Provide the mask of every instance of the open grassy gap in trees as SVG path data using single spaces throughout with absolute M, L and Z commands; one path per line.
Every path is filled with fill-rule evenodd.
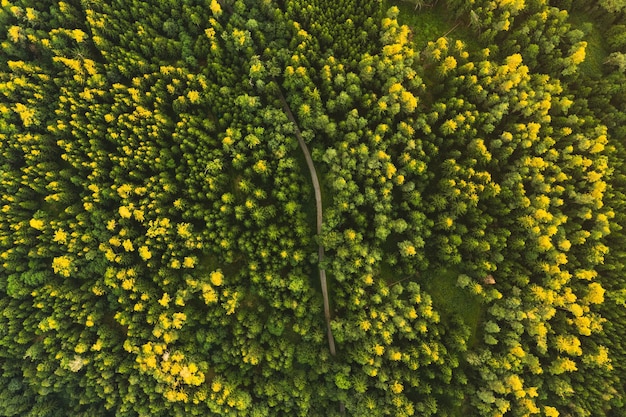
M 579 11 L 574 11 L 569 16 L 569 21 L 577 28 L 585 32 L 585 40 L 587 43 L 585 60 L 580 65 L 580 71 L 584 73 L 587 77 L 594 78 L 598 78 L 602 76 L 604 66 L 609 54 L 606 48 L 605 41 L 598 27 L 599 22 L 596 22 L 583 12 Z

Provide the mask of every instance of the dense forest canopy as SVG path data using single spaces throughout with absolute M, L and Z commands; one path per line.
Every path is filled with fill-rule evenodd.
M 466 0 L 385 2 L 378 0 L 233 0 L 93 1 L 2 0 L 0 11 L 0 409 L 1 416 L 531 416 L 620 416 L 626 399 L 626 282 L 624 278 L 626 191 L 624 139 L 626 135 L 626 3 L 622 1 Z

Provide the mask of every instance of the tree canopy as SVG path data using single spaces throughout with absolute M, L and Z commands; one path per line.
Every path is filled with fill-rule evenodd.
M 625 405 L 626 286 L 624 276 L 626 192 L 624 143 L 626 106 L 624 7 L 619 1 L 451 0 L 394 6 L 377 0 L 264 0 L 68 1 L 4 0 L 0 7 L 0 188 L 0 415 L 13 416 L 480 416 L 611 416 Z M 320 269 L 327 275 L 328 289 L 318 279 Z M 586 59 L 599 56 L 597 69 Z M 593 36 L 606 41 L 600 49 Z

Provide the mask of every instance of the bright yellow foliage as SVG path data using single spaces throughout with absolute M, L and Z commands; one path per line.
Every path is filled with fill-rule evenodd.
M 216 0 L 211 0 L 211 3 L 209 7 L 214 16 L 219 17 L 222 13 L 222 11 L 220 3 Z
M 222 285 L 224 276 L 223 273 L 219 270 L 215 271 L 210 274 L 210 281 L 213 285 L 218 287 Z
M 583 41 L 578 44 L 578 46 L 575 51 L 574 51 L 570 57 L 571 60 L 574 65 L 577 65 L 581 63 L 585 60 L 586 54 L 586 50 L 587 42 Z
M 395 394 L 399 394 L 403 391 L 404 387 L 400 382 L 396 381 L 394 381 L 394 382 L 391 386 L 391 391 Z
M 43 220 L 39 219 L 31 219 L 29 223 L 30 227 L 31 227 L 37 230 L 43 230 L 45 224 Z
M 556 346 L 559 352 L 564 352 L 572 356 L 578 356 L 582 355 L 581 342 L 576 336 L 572 335 L 560 335 L 556 337 Z
M 60 256 L 54 258 L 52 262 L 52 267 L 55 273 L 60 275 L 64 277 L 69 277 L 71 270 L 71 263 L 72 263 L 70 258 L 66 256 Z
M 382 356 L 383 355 L 385 350 L 384 346 L 380 345 L 381 344 L 376 344 L 373 348 L 374 353 L 378 356 Z
M 149 260 L 152 256 L 152 254 L 147 246 L 143 245 L 145 246 L 140 246 L 138 251 L 141 258 L 145 261 Z
M 584 300 L 591 304 L 599 304 L 603 303 L 604 299 L 605 290 L 600 283 L 594 282 L 588 285 L 588 289 L 589 291 Z
M 546 417 L 557 417 L 561 414 L 559 412 L 556 408 L 549 406 L 544 406 L 544 413 Z
M 195 264 L 195 259 L 191 257 L 185 257 L 183 261 L 183 267 L 189 269 L 194 268 Z
M 120 206 L 118 210 L 119 213 L 122 218 L 130 219 L 132 217 L 132 213 L 131 212 L 127 206 Z
M 125 251 L 129 252 L 134 251 L 134 248 L 132 242 L 128 239 L 126 239 L 122 244 L 123 247 Z

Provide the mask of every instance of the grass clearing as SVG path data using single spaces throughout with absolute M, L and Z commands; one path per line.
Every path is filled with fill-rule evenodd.
M 445 7 L 445 2 L 412 0 L 383 0 L 383 7 L 387 9 L 395 5 L 399 10 L 398 23 L 409 26 L 413 33 L 413 44 L 417 51 L 423 50 L 430 41 L 434 41 L 443 36 L 447 36 L 453 39 L 459 39 L 465 43 L 468 51 L 476 51 L 480 49 L 476 39 L 476 34 L 469 28 L 464 20 L 455 20 L 452 13 Z M 443 321 L 449 321 L 454 317 L 460 317 L 470 330 L 470 336 L 468 342 L 469 347 L 476 345 L 479 334 L 479 327 L 483 314 L 483 306 L 480 297 L 457 285 L 457 279 L 460 272 L 455 269 L 440 268 L 427 271 L 423 273 L 415 280 L 431 295 L 433 305 L 441 314 Z M 390 285 L 398 280 L 391 267 L 384 262 L 378 275 Z M 421 7 L 415 5 L 419 3 L 424 3 Z M 396 249 L 389 246 L 386 250 Z
M 445 18 L 446 14 L 441 12 L 441 7 L 435 6 L 424 6 L 416 8 L 412 2 L 408 1 L 385 0 L 383 4 L 386 9 L 396 5 L 400 11 L 398 18 L 399 23 L 409 26 L 413 33 L 413 41 L 417 50 L 420 50 L 427 46 L 429 41 L 434 41 L 448 32 L 454 25 Z
M 398 19 L 399 23 L 409 26 L 413 33 L 413 43 L 416 50 L 419 51 L 424 49 L 430 41 L 434 41 L 443 36 L 461 40 L 465 42 L 469 50 L 478 49 L 478 45 L 475 41 L 475 36 L 467 26 L 466 22 L 454 19 L 452 13 L 446 9 L 444 2 L 433 1 L 432 4 L 425 4 L 420 7 L 416 7 L 416 1 L 422 2 L 418 0 L 383 0 L 383 7 L 387 9 L 393 6 L 398 7 L 399 11 Z
M 473 294 L 457 285 L 457 280 L 460 272 L 455 269 L 440 268 L 428 271 L 421 275 L 419 282 L 432 299 L 433 306 L 441 315 L 442 324 L 446 326 L 453 318 L 460 318 L 470 331 L 467 343 L 468 350 L 477 344 L 481 333 L 479 327 L 484 315 L 484 308 L 480 296 Z M 457 406 L 451 406 L 449 417 L 462 417 L 468 415 L 469 410 L 466 400 Z
M 602 76 L 604 63 L 608 57 L 608 52 L 605 47 L 605 43 L 601 32 L 597 25 L 591 20 L 587 14 L 580 12 L 574 12 L 569 15 L 569 20 L 573 28 L 577 28 L 581 30 L 585 33 L 584 39 L 587 43 L 586 54 L 585 60 L 581 63 L 579 68 L 582 73 L 590 78 L 598 78 Z
M 453 316 L 457 316 L 461 318 L 470 331 L 470 336 L 468 342 L 468 347 L 474 346 L 477 341 L 479 330 L 478 330 L 483 314 L 483 309 L 481 299 L 479 296 L 472 294 L 467 290 L 459 287 L 457 283 L 459 272 L 453 269 L 440 269 L 424 273 L 419 282 L 432 297 L 433 306 L 441 313 L 443 321 L 449 321 Z

